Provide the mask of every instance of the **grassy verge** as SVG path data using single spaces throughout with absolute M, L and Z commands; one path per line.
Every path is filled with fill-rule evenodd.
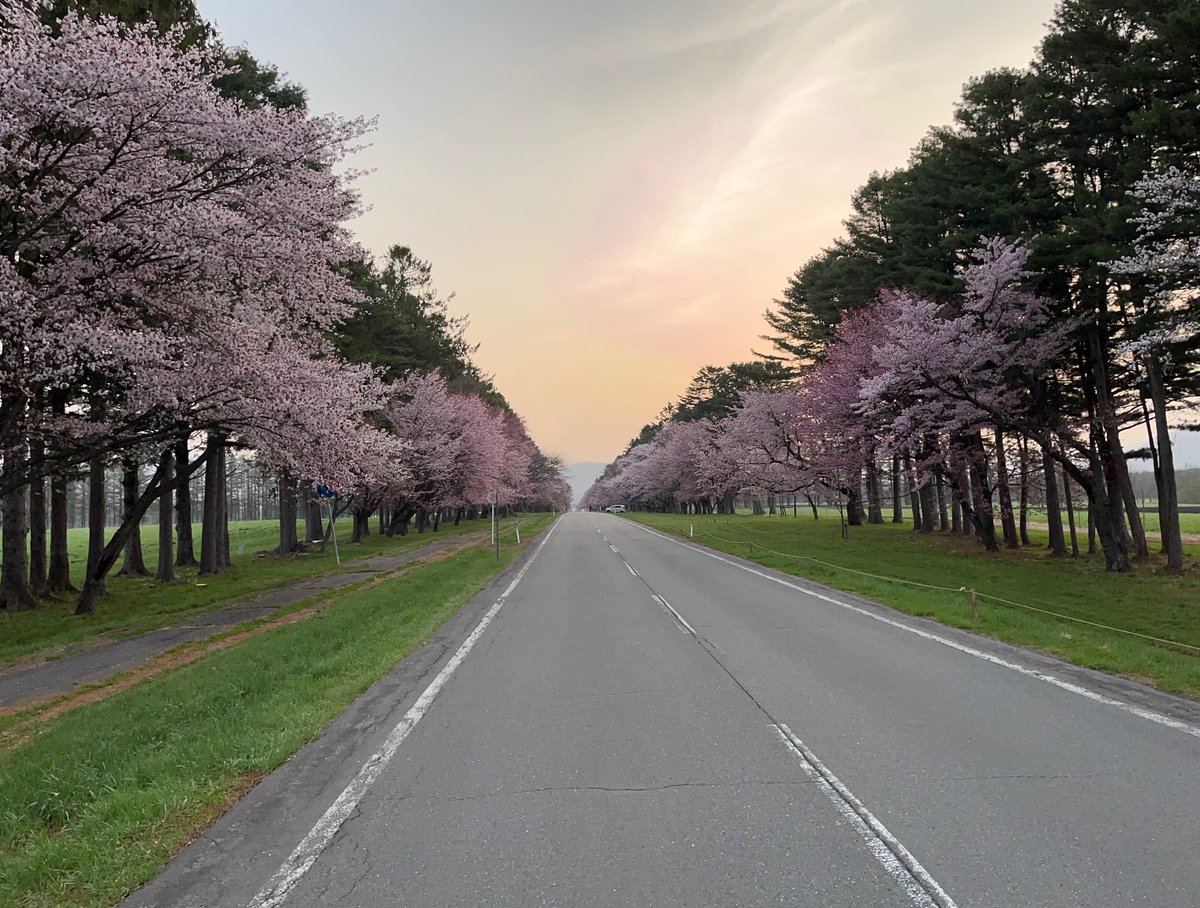
M 347 594 L 310 618 L 274 629 L 100 702 L 77 710 L 45 724 L 37 736 L 0 751 L 0 904 L 16 906 L 109 906 L 156 872 L 175 852 L 257 780 L 283 762 L 474 595 L 520 550 L 506 539 L 499 563 L 490 547 L 476 546 L 452 557 L 415 568 L 397 580 Z M 522 535 L 526 544 L 551 521 L 547 515 L 527 522 Z
M 1085 620 L 1200 648 L 1200 568 L 1192 546 L 1184 574 L 1167 573 L 1156 560 L 1124 575 L 1107 573 L 1100 559 L 1065 560 L 1049 558 L 1042 547 L 987 554 L 972 539 L 914 533 L 908 528 L 891 524 L 850 528 L 850 539 L 842 539 L 837 521 L 740 516 L 691 518 L 677 515 L 635 514 L 635 520 L 683 536 L 694 524 L 696 542 L 881 602 L 901 610 L 1055 655 L 1078 664 L 1130 677 L 1200 700 L 1200 653 L 982 599 L 977 617 L 972 614 L 969 593 L 957 591 L 962 588 Z M 852 571 L 953 589 L 949 592 L 916 587 L 863 575 Z
M 110 577 L 107 594 L 92 616 L 74 616 L 74 599 L 66 598 L 46 601 L 33 611 L 12 613 L 0 610 L 0 669 L 30 655 L 51 659 L 70 652 L 81 642 L 103 635 L 110 637 L 126 636 L 151 630 L 198 613 L 316 576 L 348 570 L 346 563 L 379 555 L 396 555 L 450 537 L 488 530 L 487 520 L 464 521 L 459 527 L 445 525 L 436 533 L 389 537 L 373 533 L 358 544 L 340 544 L 343 566 L 338 566 L 332 549 L 284 558 L 261 554 L 279 543 L 277 521 L 234 522 L 230 528 L 232 567 L 216 576 L 198 577 L 195 568 L 179 568 L 179 581 L 167 585 L 145 577 Z M 85 558 L 86 539 L 72 537 L 73 560 Z M 158 552 L 147 533 L 146 563 L 153 565 Z M 346 520 L 341 529 L 349 534 Z M 72 530 L 77 535 L 87 531 Z

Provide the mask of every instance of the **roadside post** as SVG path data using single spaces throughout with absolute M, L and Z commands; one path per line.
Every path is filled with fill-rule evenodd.
M 319 498 L 328 505 L 329 509 L 330 524 L 329 525 L 335 553 L 336 564 L 341 565 L 340 558 L 336 536 L 336 518 L 334 506 L 334 501 L 336 494 L 331 488 L 325 485 L 317 485 L 316 491 Z

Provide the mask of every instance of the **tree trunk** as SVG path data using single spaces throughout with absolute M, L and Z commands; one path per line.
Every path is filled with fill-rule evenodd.
M 1052 453 L 1043 445 L 1043 471 L 1045 487 L 1045 498 L 1049 539 L 1049 547 L 1053 556 L 1064 557 L 1068 554 L 1062 521 L 1061 505 Z
M 904 523 L 901 487 L 902 483 L 901 462 L 899 455 L 893 455 L 891 468 L 892 496 L 892 523 Z
M 1011 492 L 1007 468 L 1007 453 L 1005 449 L 1005 440 L 1002 430 L 997 426 L 994 430 L 997 466 L 997 482 L 1001 511 L 1001 523 L 1003 536 L 1006 547 L 1013 549 L 1019 548 L 1020 542 L 1012 506 Z
M 207 459 L 205 466 L 205 481 L 201 520 L 201 550 L 198 574 L 205 576 L 221 572 L 221 523 L 222 477 L 224 470 L 223 439 L 219 434 L 210 432 L 206 444 Z
M 15 611 L 31 609 L 35 606 L 36 600 L 28 578 L 28 563 L 26 545 L 27 533 L 26 486 L 17 484 L 25 465 L 24 441 L 20 441 L 5 451 L 2 469 L 6 487 L 11 486 L 14 490 L 3 496 L 3 516 L 1 521 L 3 538 L 0 560 L 2 567 L 0 578 L 0 609 Z
M 868 523 L 874 525 L 880 525 L 884 523 L 882 507 L 882 485 L 879 467 L 876 459 L 874 450 L 871 450 L 867 460 L 867 467 Z
M 105 547 L 105 466 L 102 458 L 94 457 L 89 462 L 88 485 L 88 545 L 87 564 L 84 583 L 75 611 L 76 615 L 93 613 L 96 604 L 105 594 L 105 572 L 101 570 L 102 555 Z
M 1155 416 L 1155 433 L 1158 438 L 1158 461 L 1161 468 L 1157 471 L 1160 526 L 1162 545 L 1167 557 L 1168 570 L 1179 571 L 1183 566 L 1183 552 L 1178 503 L 1178 494 L 1172 448 L 1167 419 L 1167 401 L 1156 357 L 1146 357 L 1146 368 Z
M 315 541 L 322 538 L 322 522 L 321 507 L 319 499 L 312 493 L 310 484 L 306 483 L 305 487 L 310 490 L 305 493 L 305 535 L 308 540 Z
M 1028 454 L 1028 444 L 1026 438 L 1021 438 L 1019 442 L 1019 465 L 1020 473 L 1019 496 L 1019 534 L 1021 543 L 1026 546 L 1032 545 L 1028 530 L 1028 518 L 1029 490 L 1028 473 L 1029 469 Z
M 919 491 L 919 496 L 921 512 L 921 532 L 932 533 L 936 527 L 936 519 L 935 486 L 931 476 L 927 476 Z
M 28 518 L 30 535 L 29 552 L 29 585 L 34 597 L 44 597 L 49 593 L 47 554 L 47 520 L 46 483 L 44 473 L 44 447 L 39 434 L 31 437 L 31 481 L 28 498 Z
M 911 460 L 910 456 L 905 455 L 904 460 L 904 472 L 909 484 L 910 503 L 912 512 L 913 526 L 914 531 L 920 531 L 922 526 L 921 504 L 919 491 L 915 487 L 915 478 L 913 474 Z
M 950 529 L 950 521 L 948 516 L 946 486 L 943 472 L 940 467 L 936 473 L 936 497 L 939 520 L 940 531 L 945 532 Z
M 285 468 L 279 472 L 278 486 L 279 492 L 279 541 L 278 554 L 282 557 L 296 551 L 298 544 L 297 511 L 296 504 L 296 485 L 289 471 Z M 360 528 L 356 520 L 355 536 Z M 352 538 L 351 542 L 356 542 L 360 539 Z
M 988 463 L 980 432 L 971 434 L 968 462 L 974 499 L 974 518 L 979 537 L 986 550 L 990 552 L 999 550 L 999 544 L 996 537 L 990 483 L 988 479 Z
M 178 484 L 175 490 L 175 511 L 177 547 L 176 566 L 193 566 L 197 564 L 194 549 L 189 462 L 190 457 L 189 436 L 185 435 L 177 441 L 175 453 L 175 467 Z
M 229 524 L 228 465 L 227 454 L 228 448 L 226 436 L 222 436 L 215 454 L 218 464 L 217 476 L 219 487 L 216 499 L 217 515 L 216 523 L 217 539 L 217 562 L 220 570 L 228 569 L 231 563 Z
M 1069 533 L 1072 558 L 1079 558 L 1079 550 L 1074 508 L 1071 491 L 1069 475 L 1064 467 L 1063 472 L 1063 493 L 1068 519 Z
M 1149 557 L 1149 549 L 1119 436 L 1120 429 L 1109 388 L 1107 361 L 1099 328 L 1093 325 L 1087 336 L 1095 390 L 1095 416 L 1099 421 L 1093 420 L 1093 433 L 1103 466 L 1103 472 L 1108 488 L 1105 497 L 1109 502 L 1101 519 L 1107 526 L 1115 525 L 1124 535 L 1126 517 L 1137 557 Z M 1113 549 L 1111 553 L 1121 561 L 1119 550 Z M 1114 570 L 1128 570 L 1114 566 Z
M 56 475 L 51 477 L 50 486 L 51 493 L 50 504 L 50 541 L 48 587 L 50 592 L 72 592 L 76 591 L 71 579 L 68 534 L 69 523 L 68 514 L 68 481 L 66 475 Z
M 173 548 L 172 505 L 172 492 L 168 489 L 159 494 L 158 530 L 159 550 L 156 577 L 160 582 L 167 583 L 176 580 Z M 174 452 L 171 447 L 165 447 L 160 456 L 159 472 L 164 478 L 174 475 Z
M 139 495 L 140 477 L 140 465 L 133 460 L 124 460 L 122 466 L 122 523 L 129 519 L 136 506 Z M 117 575 L 149 576 L 145 565 L 141 541 L 140 522 L 136 522 L 125 544 L 123 565 Z

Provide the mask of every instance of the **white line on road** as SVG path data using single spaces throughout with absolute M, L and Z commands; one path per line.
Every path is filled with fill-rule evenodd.
M 436 697 L 459 666 L 528 571 L 557 526 L 556 521 L 529 559 L 460 647 L 391 732 L 381 748 L 369 757 L 356 775 L 250 904 L 248 908 L 273 908 L 282 904 L 289 893 L 316 861 L 355 809 L 365 793 L 388 765 L 402 743 L 425 714 Z
M 862 837 L 872 853 L 892 877 L 902 885 L 912 902 L 921 908 L 956 908 L 956 904 L 920 863 L 858 799 L 785 724 L 775 724 L 774 728 L 790 751 L 800 759 L 805 773 L 815 782 Z
M 1200 727 L 1159 712 L 1109 697 L 1037 669 L 1026 667 L 967 645 L 808 589 L 700 547 L 678 540 L 640 524 L 636 524 L 648 533 L 684 548 L 719 561 L 809 596 L 943 645 L 993 664 L 1044 682 L 1099 703 L 1117 708 L 1128 713 L 1187 734 L 1200 738 Z
M 652 597 L 674 616 L 679 623 L 694 637 L 698 636 L 695 630 L 665 598 L 655 593 Z
M 628 562 L 624 562 L 627 568 L 634 577 L 640 576 L 636 570 Z
M 610 549 L 615 553 L 620 555 L 619 551 L 614 545 L 610 544 Z

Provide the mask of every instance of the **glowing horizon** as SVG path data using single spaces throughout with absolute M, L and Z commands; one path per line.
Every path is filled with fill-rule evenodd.
M 329 19 L 329 7 L 306 0 L 200 0 L 200 13 L 307 89 L 313 111 L 379 116 L 379 130 L 355 166 L 374 170 L 359 183 L 369 210 L 354 226 L 363 244 L 378 254 L 398 242 L 432 263 L 436 286 L 456 296 L 451 310 L 471 317 L 470 339 L 481 344 L 476 359 L 523 418 L 543 451 L 574 461 L 609 461 L 705 366 L 750 359 L 767 327 L 761 316 L 798 266 L 840 235 L 851 192 L 873 172 L 899 167 L 930 126 L 949 123 L 963 81 L 999 66 L 1023 66 L 1031 59 L 1055 0 L 963 5 L 943 0 L 844 0 L 827 3 L 769 0 L 732 5 L 710 0 L 604 4 L 534 2 L 395 5 L 363 1 Z

